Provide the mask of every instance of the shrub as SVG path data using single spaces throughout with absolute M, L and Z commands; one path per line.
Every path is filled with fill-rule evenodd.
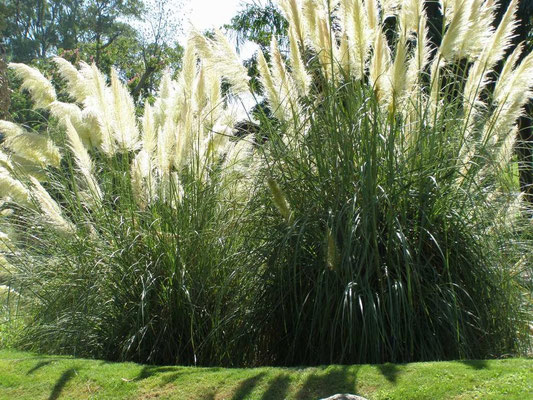
M 257 56 L 260 81 L 271 114 L 261 116 L 259 137 L 269 138 L 263 144 L 231 136 L 237 118 L 235 98 L 249 91 L 247 74 L 222 34 L 209 39 L 192 32 L 178 81 L 165 77 L 154 105 L 145 104 L 142 118 L 136 118 L 134 102 L 114 72 L 109 85 L 96 67 L 82 64 L 79 70 L 62 59 L 55 59 L 73 103 L 58 102 L 53 84 L 36 70 L 20 64 L 11 64 L 38 107 L 47 109 L 56 121 L 46 136 L 2 120 L 0 127 L 4 137 L 0 176 L 5 207 L 16 211 L 2 220 L 2 226 L 10 229 L 6 254 L 11 281 L 28 306 L 29 320 L 20 344 L 48 351 L 161 363 L 245 365 L 406 361 L 495 356 L 519 352 L 527 343 L 527 315 L 522 278 L 528 265 L 530 224 L 517 181 L 517 164 L 513 157 L 517 119 L 531 94 L 533 54 L 516 65 L 520 47 L 507 58 L 499 75 L 495 71 L 511 41 L 517 2 L 513 1 L 497 29 L 492 29 L 493 3 L 470 0 L 445 4 L 445 31 L 439 49 L 429 42 L 422 0 L 402 2 L 287 0 L 280 2 L 290 27 L 287 58 L 274 37 L 268 62 L 262 52 Z
M 422 1 L 406 1 L 400 10 L 388 9 L 388 3 L 351 1 L 319 2 L 280 2 L 290 23 L 289 69 L 274 38 L 270 52 L 270 67 L 261 53 L 257 59 L 264 91 L 281 129 L 265 117 L 262 134 L 271 138 L 263 150 L 270 189 L 264 189 L 256 207 L 264 211 L 256 236 L 265 238 L 264 256 L 265 310 L 270 310 L 270 321 L 264 327 L 273 359 L 282 364 L 351 363 L 494 357 L 519 351 L 525 337 L 527 316 L 521 307 L 526 292 L 517 278 L 520 268 L 529 269 L 520 255 L 527 254 L 529 243 L 522 235 L 531 228 L 517 183 L 513 148 L 517 134 L 515 123 L 532 91 L 533 55 L 528 55 L 520 65 L 515 65 L 520 47 L 508 58 L 497 78 L 493 68 L 501 61 L 512 37 L 517 2 L 512 2 L 498 29 L 492 30 L 492 4 L 466 1 L 449 4 L 445 14 L 446 28 L 440 48 L 434 50 L 428 38 L 427 24 Z M 385 20 L 394 15 L 395 32 L 387 36 Z
M 210 42 L 198 35 L 192 37 L 179 81 L 173 81 L 166 75 L 154 104 L 145 103 L 143 118 L 136 118 L 134 103 L 115 73 L 111 73 L 110 86 L 96 67 L 82 64 L 80 71 L 61 58 L 54 59 L 74 102 L 58 102 L 53 84 L 35 69 L 19 64 L 9 65 L 21 76 L 37 107 L 49 110 L 57 122 L 48 135 L 32 132 L 7 121 L 0 122 L 0 128 L 5 135 L 1 184 L 7 191 L 5 207 L 14 207 L 17 212 L 4 223 L 17 227 L 8 238 L 17 245 L 8 254 L 11 275 L 22 295 L 32 299 L 22 345 L 42 350 L 108 358 L 165 363 L 201 364 L 237 362 L 232 346 L 238 347 L 247 330 L 242 323 L 241 301 L 253 287 L 248 281 L 256 278 L 239 266 L 247 257 L 243 232 L 246 225 L 250 169 L 252 141 L 231 139 L 232 127 L 239 114 L 239 107 L 221 92 L 222 79 L 229 81 L 231 93 L 237 95 L 247 88 L 245 69 L 229 56 L 224 36 Z M 223 53 L 225 59 L 216 66 L 210 59 Z M 211 57 L 206 60 L 199 49 Z

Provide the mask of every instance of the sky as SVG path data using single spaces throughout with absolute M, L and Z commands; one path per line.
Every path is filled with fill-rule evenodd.
M 208 29 L 220 27 L 230 22 L 232 17 L 236 15 L 241 8 L 241 4 L 249 3 L 253 3 L 253 0 L 185 0 L 185 4 L 184 11 L 186 15 L 183 22 L 183 40 L 179 40 L 183 43 L 191 26 L 194 26 L 198 30 L 203 31 Z M 249 58 L 255 51 L 257 47 L 249 43 L 241 47 L 240 56 L 243 59 Z
M 222 28 L 224 24 L 229 24 L 232 18 L 243 8 L 246 3 L 252 3 L 261 4 L 262 0 L 143 0 L 148 10 L 144 20 L 130 20 L 128 22 L 149 39 L 148 41 L 152 40 L 157 29 L 150 21 L 157 21 L 160 15 L 161 7 L 163 8 L 163 13 L 167 13 L 168 21 L 171 30 L 167 30 L 164 40 L 170 42 L 178 41 L 181 45 L 185 45 L 190 29 L 193 27 L 201 32 L 215 28 Z M 250 43 L 246 43 L 240 46 L 240 57 L 242 60 L 250 58 L 259 46 Z
M 185 7 L 188 12 L 188 17 L 186 17 L 185 30 L 189 29 L 187 20 L 194 25 L 197 29 L 202 30 L 220 26 L 230 22 L 231 18 L 236 14 L 240 7 L 239 6 L 242 0 L 188 0 Z
M 185 44 L 188 32 L 192 27 L 200 31 L 204 31 L 209 29 L 222 27 L 225 24 L 230 23 L 232 17 L 235 16 L 240 9 L 242 4 L 255 2 L 260 3 L 258 0 L 183 0 L 184 6 L 184 10 L 179 10 L 185 14 L 182 25 L 183 32 L 180 35 L 179 43 Z M 258 46 L 249 42 L 242 45 L 239 52 L 240 60 L 249 59 L 258 48 Z M 251 95 L 245 95 L 240 97 L 239 101 L 246 110 L 250 110 L 256 103 Z

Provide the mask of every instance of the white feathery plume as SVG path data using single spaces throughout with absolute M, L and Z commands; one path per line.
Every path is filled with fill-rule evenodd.
M 2 120 L 0 123 L 0 131 L 5 137 L 3 144 L 19 156 L 31 162 L 39 165 L 45 167 L 50 165 L 56 167 L 60 166 L 61 155 L 57 146 L 46 136 L 27 131 L 18 125 L 11 122 Z
M 229 142 L 228 148 L 226 150 L 226 154 L 224 162 L 224 168 L 231 168 L 234 172 L 239 171 L 243 172 L 246 171 L 246 161 L 249 161 L 251 157 L 253 152 L 253 148 L 254 144 L 253 139 L 248 136 L 240 139 L 240 140 Z
M 215 124 L 222 114 L 223 108 L 222 106 L 223 102 L 221 87 L 221 77 L 213 71 L 206 71 L 207 82 L 208 88 L 208 97 L 207 114 L 205 118 L 204 125 L 205 129 L 210 130 Z
M 424 0 L 403 0 L 401 8 L 398 17 L 400 29 L 406 33 L 411 32 L 418 32 L 420 17 L 425 14 L 424 9 Z
M 202 170 L 211 163 L 218 162 L 225 153 L 226 153 L 228 144 L 230 143 L 229 139 L 231 132 L 231 127 L 222 125 L 217 125 L 200 144 L 200 147 L 198 152 L 200 161 L 203 163 Z
M 384 105 L 389 104 L 391 95 L 391 83 L 389 73 L 390 73 L 391 61 L 390 51 L 384 34 L 382 33 L 377 34 L 374 45 L 373 54 L 370 65 L 369 75 L 371 84 L 373 87 L 380 104 Z
M 504 170 L 509 167 L 512 158 L 514 154 L 514 148 L 518 133 L 518 127 L 514 126 L 509 132 L 503 141 L 497 153 L 496 158 L 496 162 L 500 169 Z
M 91 139 L 91 130 L 84 120 L 84 115 L 82 110 L 74 103 L 66 103 L 58 101 L 55 101 L 50 104 L 49 108 L 52 115 L 57 118 L 62 126 L 66 128 L 66 121 L 68 118 L 78 133 L 85 147 L 89 148 L 93 147 L 93 143 Z
M 328 76 L 332 65 L 332 61 L 334 62 L 333 67 L 337 69 L 338 65 L 332 58 L 332 56 L 338 54 L 336 41 L 332 36 L 330 22 L 330 17 L 326 11 L 327 10 L 323 10 L 317 14 L 318 18 L 317 22 L 318 30 L 318 41 L 316 44 L 316 49 L 318 53 L 318 57 L 321 63 L 324 73 Z
M 455 9 L 457 5 L 456 3 L 463 1 L 461 0 L 439 0 L 440 8 L 443 15 L 445 24 L 449 24 L 455 14 Z
M 307 43 L 318 52 L 319 35 L 320 35 L 319 31 L 318 20 L 319 20 L 318 13 L 318 9 L 317 5 L 314 0 L 303 0 L 302 11 L 303 18 L 305 25 Z
M 27 159 L 17 154 L 12 152 L 10 155 L 9 160 L 11 163 L 11 165 L 5 167 L 16 173 L 20 176 L 24 176 L 31 175 L 42 181 L 48 180 L 48 176 L 46 170 L 41 165 Z
M 82 126 L 76 127 L 82 139 L 88 148 L 95 148 L 102 149 L 102 133 L 101 124 L 97 114 L 94 109 L 88 108 L 82 108 Z
M 511 74 L 517 66 L 517 63 L 523 51 L 524 47 L 524 43 L 522 42 L 517 45 L 513 51 L 507 58 L 501 71 L 497 81 L 498 83 L 498 87 L 504 88 L 508 86 L 508 82 L 511 76 Z
M 430 58 L 431 50 L 428 39 L 429 31 L 427 27 L 427 19 L 424 13 L 419 16 L 419 20 L 416 32 L 416 46 L 412 57 L 409 61 L 406 82 L 408 92 L 413 93 L 418 92 L 421 74 L 424 73 L 425 69 L 429 62 Z
M 430 71 L 430 88 L 429 103 L 430 123 L 431 125 L 437 116 L 440 104 L 442 103 L 441 94 L 441 69 L 446 65 L 446 61 L 442 58 L 438 51 L 437 52 L 431 64 Z
M 464 89 L 464 97 L 465 123 L 468 127 L 472 124 L 478 108 L 485 106 L 480 100 L 480 95 L 483 89 L 488 84 L 488 77 L 494 67 L 503 57 L 507 48 L 511 43 L 513 32 L 516 26 L 516 21 L 514 17 L 516 10 L 517 4 L 516 0 L 513 0 L 504 15 L 500 24 L 487 43 L 480 56 L 473 65 L 470 70 Z M 510 59 L 515 60 L 514 52 Z M 508 69 L 504 69 L 504 73 L 507 74 Z
M 508 76 L 505 80 L 506 87 L 499 81 L 496 83 L 494 91 L 494 102 L 498 106 L 493 112 L 489 123 L 485 124 L 482 141 L 490 140 L 491 143 L 496 142 L 507 135 L 510 130 L 524 111 L 523 107 L 529 99 L 533 97 L 533 53 L 529 53 L 523 60 Z
M 267 99 L 270 104 L 271 109 L 274 114 L 277 118 L 281 120 L 285 120 L 286 118 L 281 102 L 280 96 L 274 85 L 273 78 L 270 69 L 261 49 L 258 49 L 258 68 L 260 75 L 260 81 L 262 85 Z
M 396 53 L 391 68 L 390 75 L 392 99 L 391 106 L 395 107 L 399 104 L 405 95 L 407 80 L 407 53 L 408 51 L 407 34 L 406 30 L 401 31 L 396 45 Z
M 401 6 L 401 0 L 382 0 L 380 1 L 381 15 L 381 21 L 383 21 L 388 17 L 397 15 L 399 10 Z
M 69 146 L 74 156 L 77 165 L 90 191 L 93 199 L 94 197 L 99 203 L 103 197 L 101 190 L 93 173 L 93 164 L 90 156 L 82 142 L 78 133 L 72 123 L 67 118 L 66 123 L 66 130 Z
M 176 126 L 171 122 L 167 121 L 164 126 L 158 129 L 158 133 L 157 137 L 158 141 L 157 146 L 156 163 L 160 176 L 168 176 L 170 169 L 172 161 L 173 150 L 176 136 Z
M 281 101 L 280 105 L 283 109 L 284 120 L 289 120 L 291 115 L 296 116 L 300 114 L 297 111 L 299 106 L 298 104 L 297 91 L 293 80 L 286 68 L 283 59 L 279 50 L 277 39 L 273 35 L 271 43 L 271 55 L 272 67 L 271 69 L 273 81 L 278 83 L 275 87 Z
M 131 168 L 131 179 L 132 189 L 136 202 L 141 208 L 145 208 L 150 201 L 155 188 L 152 187 L 155 182 L 155 180 L 151 173 L 151 156 L 143 149 L 137 154 L 132 163 Z
M 296 86 L 298 90 L 298 94 L 303 97 L 307 96 L 311 82 L 311 78 L 308 73 L 303 62 L 298 42 L 296 30 L 291 27 L 289 30 L 290 52 L 290 57 L 292 73 Z
M 113 101 L 114 118 L 112 120 L 111 124 L 113 128 L 115 139 L 122 151 L 131 151 L 136 149 L 138 145 L 139 133 L 135 113 L 135 107 L 134 102 L 127 88 L 121 83 L 116 71 L 113 67 L 111 70 L 111 90 Z
M 354 76 L 353 69 L 353 61 L 351 58 L 349 42 L 350 40 L 343 28 L 342 35 L 340 41 L 338 58 L 337 60 L 341 68 L 344 73 L 350 76 Z
M 34 103 L 34 108 L 45 108 L 49 106 L 49 104 L 56 100 L 56 93 L 54 88 L 50 81 L 44 77 L 40 71 L 36 69 L 20 63 L 9 63 L 9 68 L 14 70 L 16 76 L 22 80 L 21 88 L 26 90 L 29 92 Z
M 171 118 L 175 115 L 174 104 L 176 97 L 176 89 L 174 83 L 171 78 L 169 70 L 165 70 L 161 79 L 156 100 L 153 107 L 154 123 L 154 130 L 164 125 L 167 118 Z M 187 96 L 191 96 L 191 91 L 189 91 Z M 192 86 L 192 83 L 188 84 Z
M 166 129 L 172 130 L 173 134 L 172 145 L 171 162 L 175 169 L 179 170 L 190 161 L 191 154 L 190 153 L 193 149 L 192 147 L 202 141 L 204 138 L 205 131 L 201 129 L 202 124 L 195 115 L 194 117 L 191 107 L 184 107 L 178 124 L 170 126 Z
M 191 51 L 193 48 L 195 52 L 201 60 L 212 60 L 212 46 L 209 40 L 202 34 L 195 29 L 191 29 L 190 34 L 188 40 L 188 47 L 191 47 Z
M 469 60 L 476 60 L 483 50 L 488 42 L 493 32 L 494 10 L 494 2 L 491 0 L 472 0 L 467 2 L 464 12 L 469 14 L 467 30 L 461 43 L 458 52 L 459 55 Z
M 247 70 L 239 60 L 234 48 L 229 42 L 226 36 L 218 30 L 215 30 L 215 39 L 212 52 L 212 58 L 208 60 L 213 63 L 220 75 L 227 79 L 232 87 L 232 92 L 236 95 L 244 94 L 249 92 L 249 79 Z
M 196 34 L 202 38 L 201 42 L 206 44 L 205 40 L 202 35 L 198 34 L 193 31 L 192 36 L 188 39 L 186 48 L 184 52 L 182 70 L 181 69 L 180 80 L 181 86 L 190 98 L 192 91 L 192 85 L 195 76 L 197 63 L 197 57 L 195 47 L 195 42 L 194 38 Z
M 366 24 L 370 32 L 369 39 L 371 43 L 379 31 L 379 22 L 380 24 L 379 10 L 377 0 L 366 0 L 364 3 L 364 7 L 366 14 Z M 360 4 L 360 0 L 355 0 L 355 1 Z M 386 3 L 382 1 L 382 7 Z M 350 0 L 353 2 L 354 0 Z M 385 7 L 383 10 L 385 11 Z
M 302 14 L 302 7 L 301 0 L 281 0 L 280 3 L 281 8 L 284 12 L 291 28 L 294 29 L 294 33 L 299 45 L 304 45 L 305 31 L 305 27 Z
M 194 88 L 193 105 L 193 109 L 195 113 L 201 114 L 208 103 L 208 95 L 206 85 L 206 69 L 204 65 L 201 65 L 199 70 L 194 81 Z
M 13 178 L 8 170 L 0 165 L 0 199 L 10 198 L 15 202 L 22 205 L 27 206 L 31 205 L 30 198 L 30 193 L 28 189 L 17 179 Z
M 147 100 L 145 103 L 143 119 L 142 120 L 142 148 L 150 157 L 153 156 L 157 146 L 157 136 L 155 124 L 154 119 L 154 115 L 152 107 Z
M 75 126 L 80 126 L 83 122 L 83 118 L 82 111 L 76 104 L 72 103 L 67 103 L 59 101 L 54 101 L 49 105 L 50 113 L 55 117 L 64 125 L 67 119 Z
M 458 0 L 458 8 L 454 10 L 453 16 L 442 39 L 439 49 L 439 54 L 447 61 L 453 60 L 457 55 L 458 50 L 461 48 L 461 44 L 465 39 L 465 35 L 469 26 L 469 14 L 466 8 L 468 4 L 469 0 Z
M 107 85 L 105 78 L 95 65 L 89 65 L 82 62 L 80 72 L 87 81 L 90 93 L 84 101 L 84 119 L 91 128 L 91 141 L 99 144 L 99 146 L 106 155 L 111 156 L 115 154 L 117 149 L 113 134 L 114 106 L 112 96 L 110 89 Z
M 504 57 L 505 53 L 511 44 L 514 32 L 518 24 L 516 18 L 516 14 L 518 7 L 518 0 L 512 0 L 509 5 L 500 23 L 491 38 L 489 46 L 490 50 L 487 50 L 486 60 L 488 68 L 492 68 Z
M 88 92 L 87 85 L 82 75 L 71 63 L 64 59 L 60 57 L 54 57 L 53 60 L 57 66 L 59 73 L 66 82 L 69 95 L 71 95 L 77 102 L 82 103 L 86 99 Z
M 49 224 L 58 230 L 68 234 L 72 234 L 76 232 L 76 230 L 73 224 L 65 219 L 62 215 L 60 206 L 49 194 L 35 177 L 30 176 L 30 179 L 33 185 L 32 196 L 44 215 L 43 222 Z
M 369 25 L 370 18 L 365 11 L 361 0 L 346 0 L 341 8 L 343 15 L 344 32 L 348 38 L 348 43 L 350 63 L 350 70 L 353 77 L 360 79 L 363 77 L 365 66 L 373 35 L 375 29 L 377 29 L 377 24 L 373 27 Z M 371 12 L 371 17 L 374 18 L 374 16 Z M 368 4 L 369 8 L 372 5 Z

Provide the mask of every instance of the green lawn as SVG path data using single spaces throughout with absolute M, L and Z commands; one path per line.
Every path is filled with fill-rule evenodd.
M 533 359 L 514 359 L 489 361 L 437 362 L 400 365 L 388 364 L 384 365 L 338 366 L 307 368 L 273 368 L 239 369 L 145 366 L 132 363 L 115 363 L 58 356 L 48 356 L 2 349 L 0 353 L 0 399 L 154 399 L 243 400 L 316 399 L 340 392 L 354 393 L 373 399 L 533 399 Z

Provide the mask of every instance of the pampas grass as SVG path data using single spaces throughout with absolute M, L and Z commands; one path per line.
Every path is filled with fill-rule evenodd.
M 228 41 L 218 30 L 210 39 L 193 30 L 184 53 L 183 67 L 176 80 L 166 71 L 154 103 L 146 101 L 140 113 L 115 70 L 108 79 L 93 65 L 81 63 L 79 68 L 58 57 L 55 61 L 72 103 L 57 101 L 53 84 L 32 68 L 13 64 L 38 108 L 48 109 L 60 129 L 52 138 L 0 120 L 4 137 L 0 162 L 1 207 L 15 210 L 0 223 L 18 257 L 4 253 L 16 289 L 29 298 L 28 325 L 18 345 L 43 350 L 99 357 L 161 363 L 237 365 L 396 362 L 458 358 L 481 358 L 520 353 L 528 345 L 522 281 L 516 270 L 531 247 L 529 213 L 516 180 L 516 121 L 532 94 L 533 55 L 516 64 L 522 47 L 510 55 L 499 75 L 494 72 L 508 50 L 515 26 L 516 1 L 512 1 L 499 26 L 493 30 L 494 3 L 480 0 L 443 1 L 444 25 L 441 47 L 431 48 L 423 1 L 283 0 L 279 4 L 289 23 L 289 46 L 284 50 L 273 36 L 269 57 L 258 51 L 259 80 L 271 114 L 259 116 L 259 137 L 269 138 L 263 143 L 233 136 L 234 125 L 247 114 L 240 107 L 239 97 L 249 93 L 249 78 Z

